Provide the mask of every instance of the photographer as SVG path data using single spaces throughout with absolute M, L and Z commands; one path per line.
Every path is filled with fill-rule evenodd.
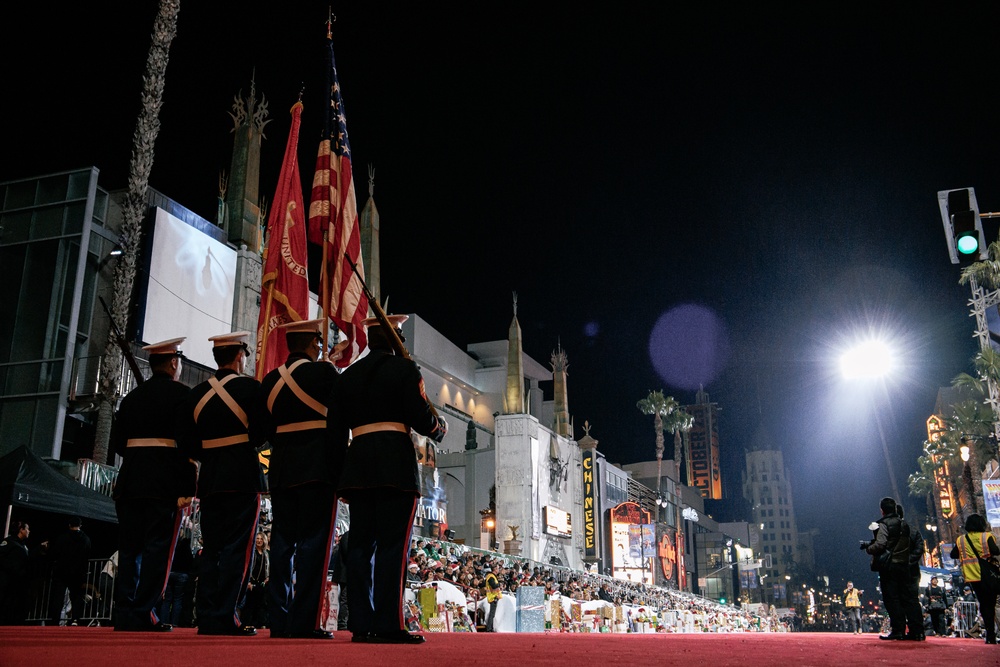
M 881 640 L 919 639 L 923 634 L 922 622 L 918 624 L 915 620 L 922 617 L 918 601 L 908 599 L 907 592 L 910 580 L 909 556 L 910 546 L 910 527 L 897 515 L 897 505 L 894 499 L 886 497 L 880 501 L 881 518 L 871 524 L 874 540 L 860 542 L 860 548 L 872 555 L 871 570 L 879 573 L 880 585 L 886 610 L 890 618 L 891 630 L 888 635 L 880 635 Z M 911 621 L 910 636 L 906 632 L 907 620 Z
M 861 609 L 860 596 L 865 591 L 854 588 L 853 582 L 847 581 L 847 587 L 843 593 L 844 605 L 847 614 L 849 627 L 850 631 L 856 634 L 861 634 Z

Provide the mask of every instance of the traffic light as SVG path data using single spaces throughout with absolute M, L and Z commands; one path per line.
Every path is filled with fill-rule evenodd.
M 966 266 L 975 262 L 988 259 L 987 245 L 973 187 L 938 191 L 938 199 L 950 257 L 952 263 Z

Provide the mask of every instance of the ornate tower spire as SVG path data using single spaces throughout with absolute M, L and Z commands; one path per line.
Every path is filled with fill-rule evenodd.
M 224 191 L 225 204 L 224 209 L 225 218 L 224 225 L 231 243 L 237 246 L 244 245 L 257 252 L 260 246 L 260 226 L 262 217 L 259 204 L 260 147 L 264 138 L 263 129 L 268 122 L 268 106 L 264 97 L 257 103 L 255 82 L 252 76 L 250 95 L 244 99 L 241 92 L 234 97 L 233 111 L 229 114 L 233 120 L 234 147 L 228 182 L 219 189 Z
M 557 350 L 552 352 L 551 359 L 551 364 L 553 372 L 554 390 L 554 404 L 553 429 L 557 434 L 567 437 L 571 437 L 570 430 L 567 391 L 567 379 L 568 359 L 566 353 L 562 350 L 560 341 L 557 346 Z
M 360 234 L 361 250 L 366 282 L 377 302 L 381 302 L 380 283 L 380 225 L 379 214 L 373 199 L 375 167 L 368 165 L 368 188 L 369 198 L 360 214 Z M 373 312 L 369 305 L 369 316 Z
M 522 414 L 526 412 L 524 402 L 524 383 L 523 356 L 520 327 L 517 318 L 517 293 L 513 292 L 513 309 L 514 315 L 508 333 L 507 383 L 504 404 L 504 414 Z

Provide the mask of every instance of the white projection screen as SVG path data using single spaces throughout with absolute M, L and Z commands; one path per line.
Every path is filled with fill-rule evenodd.
M 181 348 L 186 357 L 210 368 L 215 366 L 208 337 L 231 331 L 237 252 L 163 210 L 158 208 L 156 212 L 144 319 L 141 339 L 148 343 L 184 336 L 188 338 Z

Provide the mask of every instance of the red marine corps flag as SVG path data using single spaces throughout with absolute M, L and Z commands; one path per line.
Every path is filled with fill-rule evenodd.
M 257 328 L 256 367 L 255 377 L 259 380 L 287 359 L 288 351 L 284 335 L 280 332 L 275 333 L 276 328 L 289 322 L 308 319 L 309 293 L 307 273 L 307 250 L 302 185 L 297 160 L 298 138 L 301 120 L 302 104 L 298 101 L 291 109 L 292 121 L 274 200 L 268 221 L 261 290 L 261 306 Z
M 343 103 L 337 77 L 329 21 L 327 40 L 328 59 L 327 68 L 329 103 L 324 119 L 324 128 L 318 152 L 316 168 L 313 180 L 309 213 L 309 241 L 323 245 L 320 305 L 345 338 L 338 347 L 343 349 L 338 358 L 330 357 L 340 367 L 347 367 L 367 345 L 363 322 L 368 312 L 367 298 L 349 263 L 345 261 L 345 253 L 356 264 L 363 278 L 359 224 L 352 170 L 350 146 L 347 133 Z M 324 340 L 324 349 L 329 350 L 328 341 Z

